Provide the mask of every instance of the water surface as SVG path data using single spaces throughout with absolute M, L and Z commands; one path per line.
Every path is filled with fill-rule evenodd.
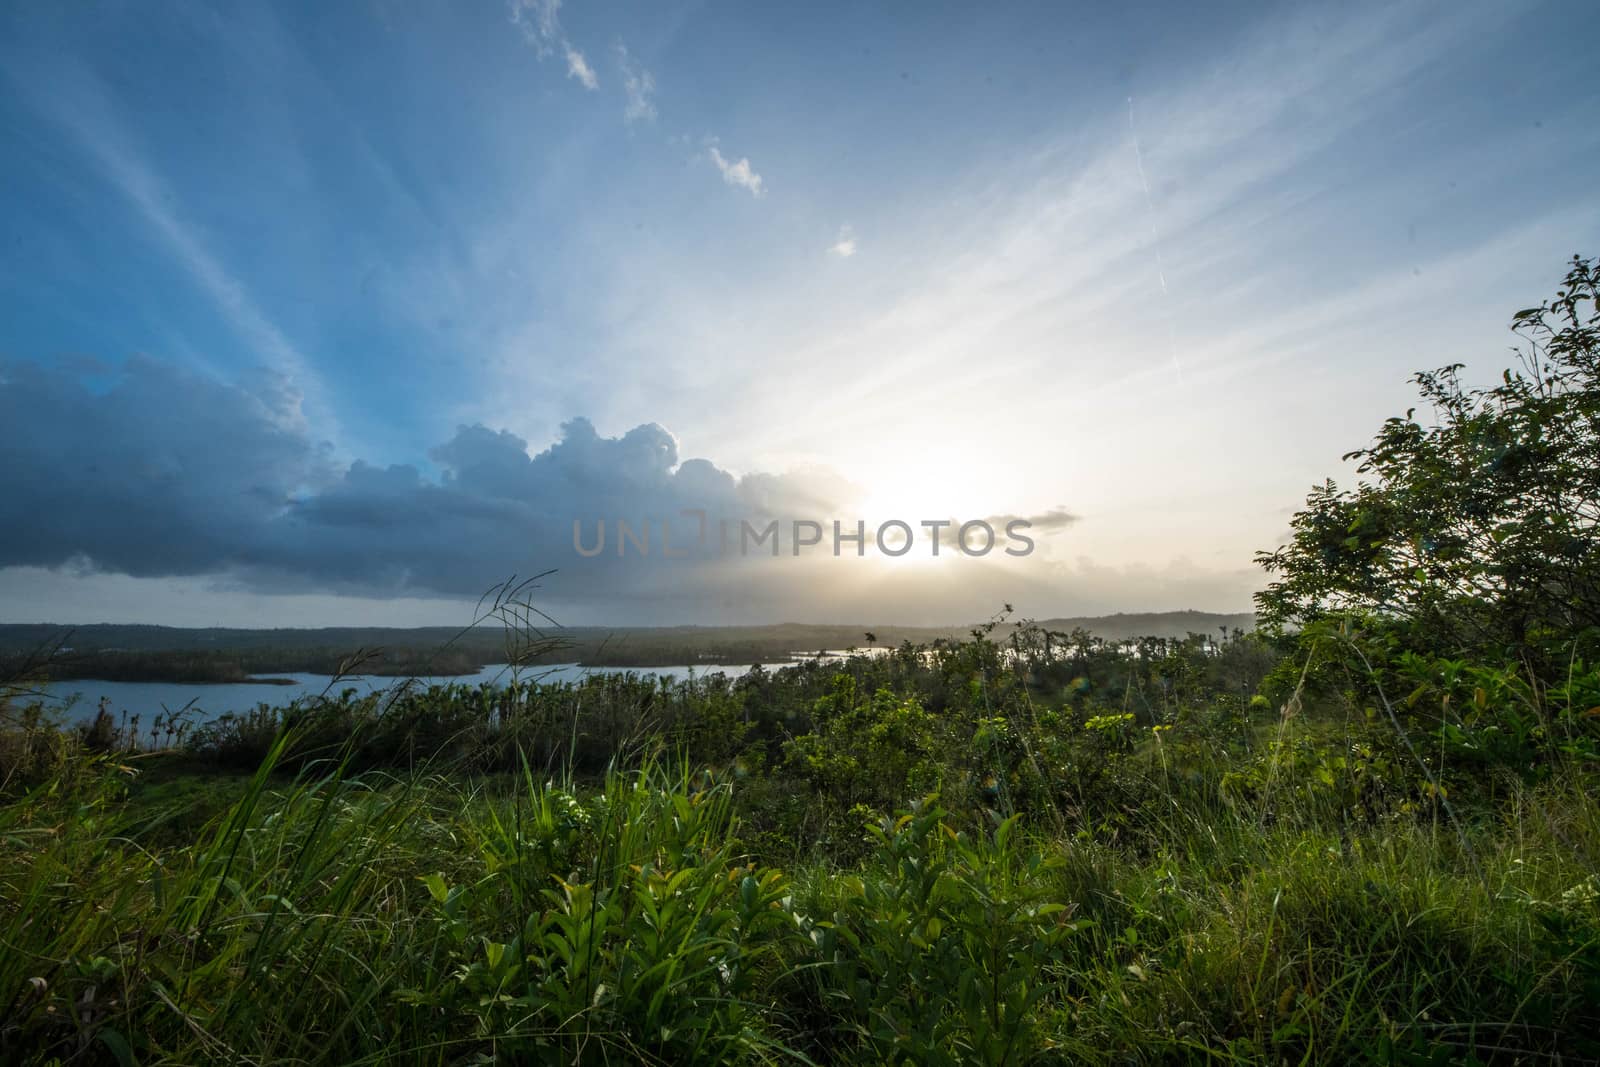
M 72 722 L 92 720 L 103 698 L 114 717 L 140 715 L 142 724 L 149 724 L 156 715 L 188 709 L 184 717 L 197 724 L 227 713 L 243 713 L 262 703 L 279 707 L 301 699 L 353 689 L 361 695 L 398 686 L 406 679 L 386 676 L 348 676 L 337 680 L 329 675 L 292 673 L 293 684 L 243 683 L 185 683 L 76 680 L 54 682 L 42 687 L 49 707 L 64 710 L 64 719 Z M 591 674 L 639 673 L 681 679 L 721 673 L 735 679 L 750 670 L 750 665 L 675 665 L 643 668 L 587 667 L 576 664 L 550 664 L 520 668 L 514 675 L 521 680 L 578 681 Z M 415 686 L 454 684 L 473 686 L 481 684 L 503 685 L 514 678 L 509 666 L 489 665 L 474 674 L 416 679 Z

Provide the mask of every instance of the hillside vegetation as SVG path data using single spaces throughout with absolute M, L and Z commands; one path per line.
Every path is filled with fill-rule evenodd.
M 519 637 L 509 643 L 498 629 L 452 628 L 197 629 L 101 624 L 73 627 L 50 624 L 0 624 L 0 671 L 8 675 L 32 671 L 53 680 L 88 678 L 119 681 L 238 682 L 263 674 L 302 673 L 440 677 L 475 673 L 487 664 L 576 662 L 584 665 L 638 667 L 707 664 L 787 663 L 800 654 L 947 640 L 969 636 L 974 626 L 930 627 L 784 624 L 756 626 L 605 628 L 546 625 L 533 646 Z M 1111 641 L 1150 636 L 1181 638 L 1189 633 L 1253 627 L 1253 615 L 1186 611 L 1043 620 L 1039 625 L 1058 631 L 1083 630 Z

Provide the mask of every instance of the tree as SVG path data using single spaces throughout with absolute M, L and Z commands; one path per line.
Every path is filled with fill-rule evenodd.
M 1422 398 L 1433 407 L 1434 420 L 1425 426 L 1412 411 L 1387 421 L 1371 445 L 1343 457 L 1359 461 L 1357 487 L 1342 491 L 1330 480 L 1313 490 L 1293 520 L 1291 543 L 1256 558 L 1276 578 L 1255 600 L 1263 624 L 1280 629 L 1355 611 L 1396 626 L 1414 647 L 1507 655 L 1553 667 L 1576 636 L 1600 632 L 1600 350 L 1600 268 L 1576 256 L 1554 299 L 1513 316 L 1521 368 L 1508 369 L 1493 389 L 1465 389 L 1459 379 L 1460 363 L 1414 376 Z

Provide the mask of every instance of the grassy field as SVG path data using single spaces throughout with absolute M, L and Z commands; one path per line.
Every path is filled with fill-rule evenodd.
M 102 751 L 40 723 L 7 734 L 7 798 L 0 810 L 0 1056 L 10 1061 L 155 1063 L 574 1062 L 1054 1063 L 1208 1062 L 1577 1063 L 1600 1057 L 1600 816 L 1592 766 L 1572 756 L 1489 773 L 1440 750 L 1414 768 L 1388 723 L 1332 696 L 1313 699 L 1315 665 L 1277 658 L 1255 638 L 1151 643 L 1141 655 L 1087 639 L 1029 660 L 986 641 L 722 682 L 597 679 L 499 698 L 443 688 L 383 711 L 350 700 L 193 737 L 181 752 Z

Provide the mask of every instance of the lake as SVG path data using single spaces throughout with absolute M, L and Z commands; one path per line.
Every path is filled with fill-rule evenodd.
M 335 695 L 347 687 L 364 694 L 398 685 L 405 679 L 385 676 L 350 676 L 336 680 L 331 675 L 292 673 L 293 684 L 131 682 L 83 680 L 52 682 L 42 688 L 50 706 L 59 708 L 76 695 L 64 718 L 72 722 L 92 720 L 103 697 L 114 717 L 139 715 L 146 725 L 157 715 L 189 707 L 189 721 L 202 722 L 230 713 L 243 713 L 263 703 L 277 707 L 326 692 Z M 644 667 L 590 667 L 572 663 L 520 668 L 520 679 L 553 682 L 576 681 L 593 674 L 638 673 L 681 679 L 721 673 L 735 679 L 751 670 L 751 665 L 679 665 Z M 416 679 L 419 686 L 454 684 L 473 686 L 483 683 L 502 684 L 511 679 L 510 669 L 504 664 L 489 665 L 474 674 Z M 845 654 L 831 651 L 821 654 L 827 660 L 837 660 Z M 818 653 L 796 653 L 795 660 L 818 658 Z M 768 670 L 785 665 L 769 662 Z M 863 650 L 871 655 L 883 649 Z
M 263 703 L 277 707 L 302 699 L 352 688 L 363 694 L 396 686 L 405 679 L 385 676 L 349 676 L 336 680 L 332 675 L 296 674 L 282 675 L 294 679 L 293 684 L 132 682 L 83 680 L 52 682 L 43 687 L 49 705 L 58 708 L 75 694 L 77 698 L 65 714 L 68 721 L 91 721 L 104 697 L 112 714 L 119 717 L 125 711 L 149 723 L 157 714 L 189 707 L 191 721 L 202 722 L 224 714 L 245 712 Z M 551 682 L 576 681 L 593 674 L 639 673 L 679 679 L 722 673 L 737 678 L 750 670 L 750 665 L 677 665 L 642 668 L 588 667 L 575 664 L 548 664 L 519 669 L 519 679 Z M 489 665 L 474 674 L 416 679 L 419 686 L 454 684 L 473 686 L 483 683 L 503 684 L 513 677 L 507 665 Z

